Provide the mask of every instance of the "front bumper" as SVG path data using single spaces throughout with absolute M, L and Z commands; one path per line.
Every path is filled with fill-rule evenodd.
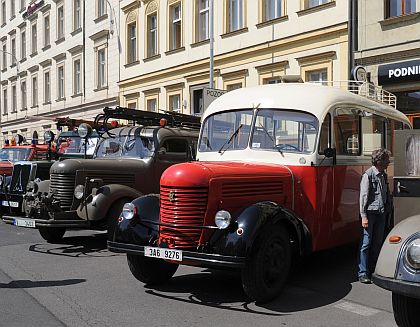
M 85 220 L 81 220 L 77 215 L 75 211 L 71 211 L 65 212 L 54 213 L 54 219 L 37 219 L 30 217 L 25 217 L 13 215 L 3 215 L 2 220 L 6 223 L 16 225 L 15 221 L 18 219 L 30 219 L 35 221 L 35 227 L 53 227 L 76 228 L 86 228 L 90 226 L 90 222 Z
M 183 261 L 179 263 L 183 264 L 204 267 L 213 268 L 226 268 L 241 269 L 245 264 L 245 258 L 241 257 L 229 256 L 215 254 L 205 253 L 201 253 L 190 251 L 182 250 Z M 108 249 L 112 252 L 123 253 L 144 256 L 144 246 L 108 241 Z
M 417 298 L 420 299 L 420 283 L 410 282 L 399 280 L 393 278 L 389 278 L 378 275 L 374 273 L 372 276 L 373 283 L 380 287 L 396 293 L 402 295 L 413 298 Z

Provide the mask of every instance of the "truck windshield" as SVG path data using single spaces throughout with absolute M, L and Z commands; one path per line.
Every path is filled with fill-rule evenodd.
M 31 150 L 27 148 L 2 148 L 0 152 L 0 160 L 3 161 L 8 161 L 13 162 L 26 160 L 28 159 L 31 152 Z
M 296 111 L 273 109 L 264 109 L 254 110 L 249 109 L 217 113 L 207 118 L 203 125 L 199 148 L 199 152 L 218 152 L 222 154 L 226 151 L 244 149 L 249 146 L 254 149 L 261 149 L 285 152 L 292 152 L 309 153 L 314 151 L 317 133 L 318 133 L 318 120 L 313 116 L 307 113 Z M 255 113 L 255 121 L 252 120 Z
M 147 158 L 152 156 L 154 151 L 154 144 L 153 139 L 144 137 L 136 136 L 124 136 L 104 138 L 100 140 L 96 152 L 96 157 L 100 157 L 113 158 L 120 157 Z
M 296 111 L 292 111 L 269 109 L 259 109 L 257 113 L 251 141 L 251 148 L 262 149 L 272 149 L 284 152 L 289 152 L 310 153 L 314 151 L 318 129 L 318 120 L 310 114 Z
M 85 139 L 83 139 L 78 136 L 70 136 L 68 137 L 60 137 L 57 142 L 58 146 L 58 154 L 84 154 L 85 144 Z M 93 138 L 88 138 L 86 143 L 87 155 L 93 155 L 96 146 L 98 142 L 98 138 L 97 137 Z

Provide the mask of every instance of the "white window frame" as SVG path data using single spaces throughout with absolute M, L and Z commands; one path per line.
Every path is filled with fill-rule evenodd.
M 17 65 L 16 64 L 17 60 L 16 53 L 16 34 L 13 34 L 10 39 L 11 51 L 10 50 L 12 59 L 11 64 L 12 62 L 11 66 Z
M 10 0 L 10 14 L 11 18 L 15 17 L 16 8 L 15 1 L 16 0 Z
M 182 5 L 181 1 L 173 4 L 169 6 L 170 28 L 169 34 L 171 39 L 169 40 L 170 44 L 169 49 L 174 50 L 183 47 L 183 39 L 182 34 L 183 36 L 182 23 Z M 179 9 L 176 11 L 177 7 Z
M 208 0 L 197 0 L 198 4 L 197 19 L 197 40 L 198 42 L 206 40 L 209 38 L 209 9 L 210 1 Z
M 264 15 L 263 20 L 266 21 L 274 20 L 283 16 L 284 8 L 284 0 L 265 0 L 264 2 L 264 6 L 263 11 L 264 9 Z
M 22 110 L 26 110 L 27 108 L 27 88 L 26 79 L 22 79 L 24 80 L 21 80 L 21 108 Z
M 107 5 L 106 0 L 97 0 L 96 9 L 98 18 L 103 16 L 107 14 Z
M 57 68 L 57 100 L 61 100 L 65 98 L 65 67 L 63 62 L 62 64 L 58 65 Z
M 26 57 L 26 29 L 22 29 L 20 33 L 20 55 L 21 59 L 27 58 Z
M 43 35 L 44 37 L 44 47 L 45 47 L 49 46 L 51 42 L 50 27 L 50 15 L 48 14 L 43 17 L 44 31 Z
M 37 31 L 37 25 L 36 20 L 35 22 L 31 24 L 31 54 L 33 54 L 37 53 L 37 38 L 38 40 Z
M 132 63 L 137 61 L 137 33 L 138 35 L 137 27 L 137 23 L 138 22 L 134 21 L 127 25 L 127 43 L 128 41 L 127 48 L 127 63 Z M 130 33 L 134 30 L 134 36 Z
M 73 93 L 74 95 L 78 95 L 81 94 L 82 87 L 81 70 L 81 59 L 82 58 L 78 57 L 73 60 Z
M 244 26 L 244 5 L 243 0 L 228 0 L 228 15 L 229 19 L 228 24 L 228 31 L 231 32 L 242 29 Z
M 60 4 L 62 5 L 57 6 L 57 40 L 64 38 L 65 32 L 65 19 L 64 4 Z
M 107 47 L 103 46 L 96 48 L 96 85 L 97 89 L 101 89 L 106 87 L 107 85 Z
M 26 7 L 26 0 L 20 0 L 20 10 L 23 11 Z
M 147 16 L 147 57 L 151 57 L 157 55 L 158 53 L 158 17 L 157 12 L 154 12 L 148 15 Z M 151 24 L 154 22 L 154 25 Z
M 50 103 L 51 101 L 51 77 L 50 70 L 45 70 L 43 73 L 43 77 L 44 95 L 44 103 Z M 48 75 L 48 80 L 47 78 Z
M 32 101 L 31 106 L 34 107 L 38 106 L 38 78 L 36 74 L 31 76 L 31 99 Z
M 2 45 L 2 70 L 8 69 L 7 68 L 7 44 L 5 40 Z
M 8 113 L 8 90 L 6 85 L 2 90 L 2 97 L 3 111 L 3 115 L 7 115 Z
M 11 106 L 11 113 L 16 113 L 17 111 L 17 88 L 16 83 L 15 83 L 11 85 L 11 101 L 12 99 Z
M 81 29 L 81 0 L 73 0 L 73 30 L 78 30 L 80 27 Z
M 6 24 L 7 16 L 6 14 L 7 10 L 6 0 L 3 0 L 1 3 L 1 19 L 2 17 L 1 22 L 1 24 L 4 25 Z

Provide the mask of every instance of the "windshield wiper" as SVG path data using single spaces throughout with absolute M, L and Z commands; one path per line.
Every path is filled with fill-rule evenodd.
M 231 136 L 221 147 L 218 152 L 221 154 L 223 154 L 230 146 L 234 138 L 236 137 L 240 130 L 243 126 L 243 124 L 240 124 L 236 130 L 235 130 Z M 226 149 L 223 148 L 227 145 L 229 145 L 229 147 L 226 147 Z

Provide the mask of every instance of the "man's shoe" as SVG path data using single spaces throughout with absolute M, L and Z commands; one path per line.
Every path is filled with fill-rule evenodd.
M 369 277 L 368 279 L 368 277 L 364 275 L 365 276 L 360 276 L 359 279 L 360 282 L 366 284 L 371 284 L 371 281 Z

